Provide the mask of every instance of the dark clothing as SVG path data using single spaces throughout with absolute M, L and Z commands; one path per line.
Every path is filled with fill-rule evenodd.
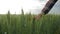
M 42 10 L 43 13 L 46 14 L 51 10 L 54 5 L 58 0 L 49 0 L 46 4 L 44 8 Z

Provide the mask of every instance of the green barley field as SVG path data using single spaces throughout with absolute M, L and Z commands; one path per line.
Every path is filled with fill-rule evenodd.
M 35 15 L 28 14 L 24 15 L 23 13 L 20 15 L 15 15 L 17 14 L 11 15 L 8 11 L 8 14 L 4 15 L 0 15 L 0 34 L 60 34 L 60 15 L 47 15 L 43 16 L 40 20 L 33 20 L 33 18 Z

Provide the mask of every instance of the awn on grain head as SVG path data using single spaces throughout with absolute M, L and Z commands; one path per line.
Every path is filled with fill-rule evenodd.
M 38 20 L 38 19 L 42 17 L 42 15 L 46 15 L 52 8 L 58 0 L 49 0 L 46 4 L 44 8 L 42 9 L 41 13 L 34 17 L 34 18 Z

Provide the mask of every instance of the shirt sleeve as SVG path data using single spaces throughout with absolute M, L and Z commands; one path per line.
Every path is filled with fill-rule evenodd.
M 42 13 L 44 13 L 44 15 L 48 13 L 52 8 L 54 5 L 58 0 L 49 0 L 46 4 L 44 8 L 42 9 Z

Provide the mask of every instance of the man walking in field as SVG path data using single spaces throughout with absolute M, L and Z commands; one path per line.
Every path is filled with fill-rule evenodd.
M 37 19 L 37 20 L 43 16 L 41 15 L 46 15 L 52 8 L 54 5 L 58 0 L 49 0 L 46 4 L 44 8 L 42 10 L 40 15 L 39 13 L 36 17 L 35 15 L 35 19 Z

